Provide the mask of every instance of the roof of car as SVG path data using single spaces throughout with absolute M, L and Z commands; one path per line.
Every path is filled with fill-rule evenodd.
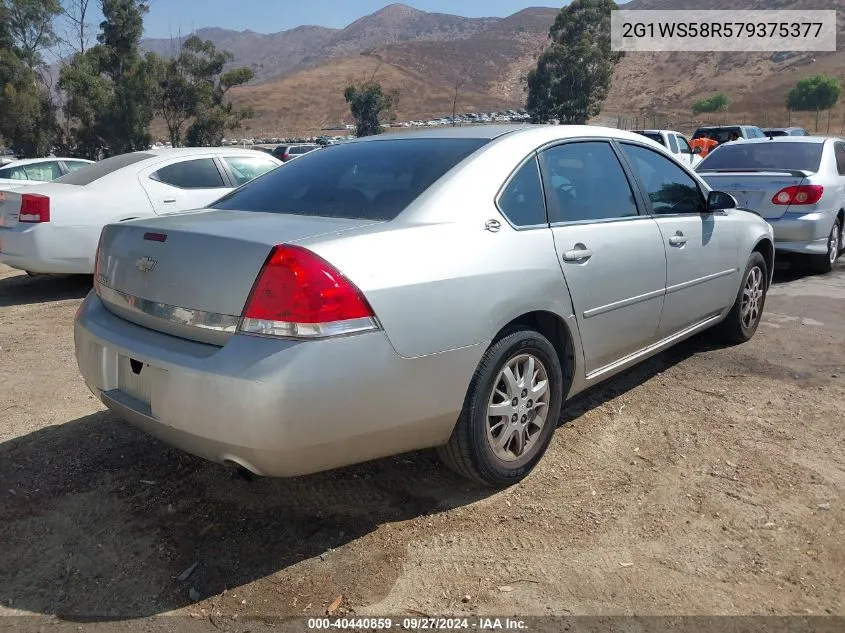
M 812 136 L 779 136 L 781 137 L 768 138 L 770 137 L 763 138 L 745 139 L 741 141 L 743 145 L 751 143 L 823 143 L 826 141 L 832 141 L 837 139 L 824 137 Z
M 85 159 L 60 157 L 47 157 L 45 158 L 21 159 L 11 162 L 4 166 L 13 166 L 18 167 L 33 164 L 37 164 L 45 162 L 70 160 L 71 161 L 75 161 L 92 162 Z
M 350 142 L 380 141 L 403 139 L 433 138 L 437 139 L 460 138 L 485 139 L 492 140 L 507 135 L 531 133 L 556 138 L 593 137 L 613 137 L 634 140 L 639 142 L 647 138 L 633 132 L 619 129 L 600 126 L 578 125 L 503 124 L 502 124 L 489 125 L 459 126 L 381 134 L 377 136 L 354 139 Z
M 230 154 L 234 152 L 238 152 L 248 154 L 257 152 L 257 150 L 247 149 L 240 148 L 236 146 L 228 147 L 201 147 L 179 148 L 159 148 L 147 150 L 142 150 L 143 153 L 158 157 L 171 157 L 210 154 Z
M 803 128 L 796 126 L 791 126 L 789 127 L 771 127 L 761 128 L 765 131 L 777 131 L 798 130 L 803 130 Z

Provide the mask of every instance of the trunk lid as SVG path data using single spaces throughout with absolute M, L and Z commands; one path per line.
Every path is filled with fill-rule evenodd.
M 212 210 L 139 220 L 109 225 L 103 231 L 100 248 L 100 261 L 97 273 L 98 295 L 110 311 L 139 325 L 185 338 L 221 345 L 233 334 L 252 287 L 273 246 L 336 233 L 375 223 L 375 221 L 251 212 Z
M 812 172 L 793 170 L 768 170 L 764 171 L 744 170 L 726 170 L 706 171 L 697 172 L 712 189 L 728 193 L 738 200 L 739 206 L 755 211 L 765 219 L 777 219 L 789 210 L 789 205 L 777 205 L 772 202 L 773 197 L 785 187 L 812 184 Z

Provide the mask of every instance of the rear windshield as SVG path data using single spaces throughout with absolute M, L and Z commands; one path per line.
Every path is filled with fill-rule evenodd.
M 254 180 L 214 203 L 212 208 L 221 209 L 359 219 L 392 220 L 431 185 L 459 162 L 488 142 L 488 139 L 463 139 L 405 139 L 365 141 L 331 146 L 293 161 Z
M 638 134 L 645 137 L 650 139 L 662 145 L 664 145 L 663 139 L 661 135 L 656 133 L 644 132 L 635 132 Z
M 113 157 L 88 165 L 58 178 L 54 182 L 58 183 L 85 186 L 117 170 L 142 161 L 154 157 L 154 154 L 139 152 L 134 152 Z
M 724 143 L 728 141 L 730 133 L 735 133 L 738 137 L 742 138 L 741 128 L 737 127 L 726 127 L 722 128 L 702 128 L 696 131 L 692 139 L 697 139 L 706 136 L 711 139 L 715 133 L 717 142 Z
M 802 170 L 815 172 L 819 169 L 824 143 L 788 142 L 764 142 L 727 144 L 710 153 L 700 164 L 696 171 L 712 170 L 741 169 L 759 170 L 772 169 Z

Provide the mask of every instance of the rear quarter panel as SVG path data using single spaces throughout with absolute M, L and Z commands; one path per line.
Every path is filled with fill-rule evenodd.
M 494 204 L 501 185 L 529 153 L 542 143 L 541 137 L 527 132 L 498 140 L 444 177 L 392 222 L 354 230 L 336 238 L 305 240 L 302 245 L 312 249 L 342 270 L 365 293 L 397 353 L 404 357 L 416 357 L 490 341 L 503 326 L 525 313 L 542 310 L 566 318 L 572 315 L 572 304 L 556 253 L 550 228 L 518 230 L 511 227 Z M 484 224 L 492 218 L 502 223 L 499 232 L 486 231 Z

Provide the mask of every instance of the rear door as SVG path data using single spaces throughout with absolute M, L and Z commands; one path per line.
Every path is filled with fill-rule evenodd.
M 612 144 L 604 139 L 563 143 L 540 152 L 540 164 L 556 251 L 569 288 L 581 337 L 587 376 L 595 374 L 603 368 L 647 346 L 654 341 L 663 304 L 666 275 L 666 263 L 661 233 L 653 219 L 640 213 L 630 180 Z
M 640 183 L 651 213 L 659 228 L 664 243 L 667 269 L 666 295 L 657 336 L 662 339 L 720 313 L 731 303 L 738 287 L 738 247 L 735 227 L 725 212 L 705 213 L 705 196 L 695 179 L 669 158 L 649 148 L 625 142 L 620 145 Z
M 184 157 L 158 163 L 142 171 L 139 176 L 141 184 L 146 192 L 157 214 L 176 213 L 204 207 L 223 196 L 232 189 L 225 171 L 213 155 Z

